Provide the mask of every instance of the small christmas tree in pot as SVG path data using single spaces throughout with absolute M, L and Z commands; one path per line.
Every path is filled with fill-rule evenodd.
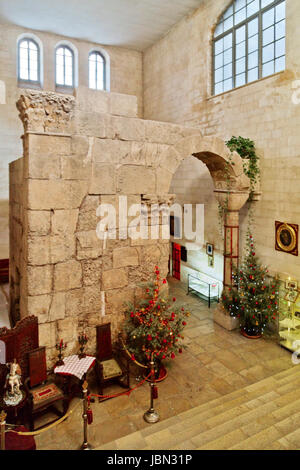
M 138 305 L 129 304 L 125 314 L 124 330 L 127 336 L 126 345 L 127 349 L 130 353 L 133 361 L 137 361 L 144 365 L 148 365 L 152 356 L 155 364 L 155 372 L 156 380 L 161 380 L 166 373 L 161 361 L 168 359 L 174 359 L 177 353 L 180 355 L 185 347 L 181 342 L 184 337 L 182 333 L 186 325 L 186 318 L 191 315 L 183 307 L 176 305 L 176 298 L 170 299 L 161 292 L 162 285 L 167 283 L 166 279 L 160 280 L 160 274 L 159 269 L 156 265 L 154 275 L 155 280 L 143 285 L 145 292 L 145 298 L 139 301 Z
M 268 272 L 267 268 L 261 265 L 256 254 L 253 236 L 248 230 L 245 256 L 241 266 L 233 276 L 235 288 L 229 289 L 227 293 L 223 293 L 222 299 L 223 307 L 228 310 L 231 316 L 235 316 L 239 318 L 241 322 L 241 331 L 244 336 L 251 338 L 260 338 L 263 334 L 267 326 L 274 322 L 278 314 L 279 303 L 278 300 L 278 281 L 268 278 Z

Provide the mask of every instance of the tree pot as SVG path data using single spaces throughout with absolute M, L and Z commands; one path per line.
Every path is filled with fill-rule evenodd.
M 258 339 L 262 338 L 262 333 L 257 332 L 256 334 L 249 334 L 250 332 L 242 328 L 241 330 L 241 334 L 245 337 L 249 339 Z

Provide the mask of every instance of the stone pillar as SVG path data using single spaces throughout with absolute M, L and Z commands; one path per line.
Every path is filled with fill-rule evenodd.
M 226 210 L 224 221 L 224 277 L 223 281 L 224 287 L 231 287 L 233 282 L 232 279 L 233 270 L 239 265 L 239 212 L 249 198 L 249 192 L 230 191 L 230 192 L 223 190 L 215 190 L 214 192 L 218 201 Z

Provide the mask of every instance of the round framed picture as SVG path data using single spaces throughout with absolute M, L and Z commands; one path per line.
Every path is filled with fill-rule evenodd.
M 281 251 L 292 254 L 298 257 L 298 225 L 276 222 L 276 250 Z

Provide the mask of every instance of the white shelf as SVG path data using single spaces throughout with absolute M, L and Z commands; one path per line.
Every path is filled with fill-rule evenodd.
M 279 325 L 284 328 L 292 328 L 294 329 L 300 326 L 300 320 L 294 317 L 295 318 L 286 318 L 283 320 L 279 321 Z

